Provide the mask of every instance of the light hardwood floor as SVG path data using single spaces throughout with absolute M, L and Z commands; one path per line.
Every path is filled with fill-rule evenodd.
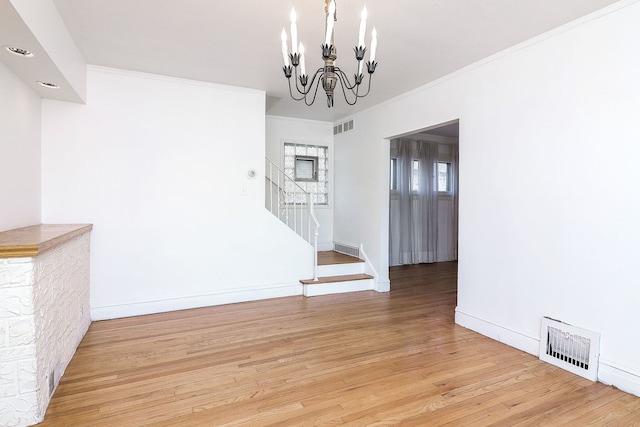
M 542 362 L 531 356 L 453 324 L 456 301 L 456 263 L 391 268 L 392 291 L 388 293 L 363 292 L 308 298 L 300 296 L 114 320 L 93 323 L 61 381 L 41 426 L 217 426 L 221 425 L 278 426 L 354 425 L 459 426 L 497 425 L 502 426 L 640 426 L 640 399 L 599 383 L 593 383 Z

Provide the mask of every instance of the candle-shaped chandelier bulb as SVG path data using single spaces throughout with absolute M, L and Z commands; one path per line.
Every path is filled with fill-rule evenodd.
M 301 73 L 302 76 L 306 76 L 305 56 L 305 51 L 304 47 L 302 43 L 300 43 L 299 46 L 300 61 Z
M 364 43 L 366 28 L 367 11 L 366 6 L 364 6 L 361 15 L 361 19 L 359 31 L 358 46 L 364 47 Z
M 375 56 L 377 48 L 377 31 L 375 27 L 374 27 L 372 31 L 371 45 L 370 60 L 371 63 L 375 62 Z
M 284 66 L 286 67 L 290 65 L 289 63 L 289 59 L 287 47 L 287 35 L 285 29 L 283 28 L 281 33 L 282 51 L 284 62 Z
M 329 4 L 326 18 L 326 22 L 325 45 L 332 45 L 332 39 L 336 8 L 334 0 L 331 0 Z
M 332 108 L 334 101 L 334 90 L 339 86 L 348 105 L 354 105 L 358 99 L 367 95 L 370 91 L 372 75 L 376 68 L 375 56 L 377 47 L 377 33 L 374 26 L 371 35 L 369 62 L 364 60 L 367 49 L 365 43 L 365 37 L 368 14 L 367 7 L 363 7 L 360 17 L 360 23 L 357 44 L 354 48 L 357 72 L 353 74 L 354 78 L 352 83 L 346 73 L 336 66 L 337 57 L 334 38 L 334 27 L 336 19 L 336 0 L 325 0 L 326 23 L 324 41 L 321 48 L 324 65 L 316 70 L 311 77 L 306 70 L 305 49 L 302 43 L 298 43 L 297 16 L 293 7 L 290 14 L 291 28 L 291 53 L 288 52 L 286 30 L 283 28 L 281 35 L 284 64 L 283 70 L 288 82 L 291 97 L 296 100 L 304 100 L 306 105 L 312 105 L 315 101 L 318 88 L 321 84 L 327 96 L 327 105 Z M 368 80 L 366 93 L 360 93 L 361 86 L 364 79 L 363 70 L 365 64 L 367 68 Z M 293 84 L 290 82 L 294 75 Z M 294 94 L 294 87 L 298 95 Z
M 297 28 L 296 22 L 297 18 L 295 10 L 295 8 L 292 8 L 290 16 L 291 26 L 291 37 L 292 53 L 294 54 L 298 53 Z

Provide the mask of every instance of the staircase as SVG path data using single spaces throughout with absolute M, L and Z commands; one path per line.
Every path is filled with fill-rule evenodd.
M 375 277 L 364 273 L 367 266 L 375 274 L 363 249 L 342 244 L 334 243 L 334 248 L 339 251 L 318 251 L 318 230 L 320 226 L 314 212 L 317 195 L 309 193 L 299 186 L 295 181 L 266 157 L 265 162 L 265 207 L 313 247 L 313 279 L 301 280 L 303 288 L 303 295 L 308 297 L 315 296 L 369 290 L 374 290 Z
M 373 290 L 374 286 L 374 277 L 365 273 L 365 261 L 351 256 L 332 251 L 320 251 L 318 254 L 318 264 L 317 268 L 318 280 L 311 279 L 307 280 L 300 280 L 303 286 L 303 295 L 307 297 L 368 290 Z
M 313 247 L 314 281 L 318 278 L 317 260 L 318 246 L 318 235 L 319 223 L 314 213 L 315 197 L 303 189 L 290 177 L 269 159 L 265 157 L 265 207 Z

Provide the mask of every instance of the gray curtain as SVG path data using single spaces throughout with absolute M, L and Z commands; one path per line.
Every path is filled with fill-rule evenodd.
M 420 188 L 418 196 L 420 219 L 421 225 L 415 227 L 420 234 L 420 243 L 418 255 L 419 263 L 432 263 L 437 261 L 438 221 L 438 196 L 437 179 L 438 147 L 437 143 L 427 142 L 418 142 L 418 150 L 420 165 Z
M 402 140 L 398 142 L 397 168 L 398 216 L 393 221 L 397 221 L 396 226 L 399 227 L 398 252 L 397 258 L 400 264 L 412 263 L 413 253 L 415 252 L 416 240 L 412 227 L 418 220 L 418 216 L 413 206 L 412 179 L 413 149 L 415 142 L 410 140 Z
M 438 148 L 436 143 L 421 141 L 399 140 L 397 144 L 397 208 L 392 208 L 390 214 L 390 230 L 398 230 L 398 238 L 395 242 L 390 238 L 390 265 L 425 263 L 431 263 L 437 261 L 438 197 L 436 174 L 438 155 Z M 413 160 L 419 160 L 419 188 L 417 192 L 412 191 Z

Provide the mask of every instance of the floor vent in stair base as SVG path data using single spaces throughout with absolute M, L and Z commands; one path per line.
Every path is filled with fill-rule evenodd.
M 334 243 L 334 251 L 340 253 L 344 254 L 360 259 L 360 251 L 358 247 L 354 247 L 349 245 L 338 243 Z
M 593 381 L 597 381 L 597 373 L 599 353 L 600 334 L 573 326 L 544 316 L 541 326 L 540 359 L 556 366 Z

